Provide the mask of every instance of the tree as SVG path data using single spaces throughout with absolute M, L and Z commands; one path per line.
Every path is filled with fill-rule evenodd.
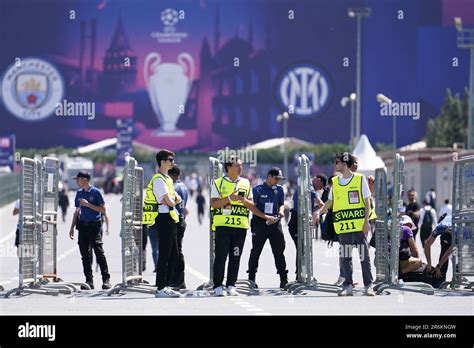
M 428 147 L 451 147 L 455 142 L 467 144 L 468 105 L 468 92 L 466 88 L 463 101 L 460 99 L 458 93 L 453 97 L 449 88 L 447 90 L 445 101 L 441 109 L 441 113 L 435 118 L 428 121 L 426 137 Z

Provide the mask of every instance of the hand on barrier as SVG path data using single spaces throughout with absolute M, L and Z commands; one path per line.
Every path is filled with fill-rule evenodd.
M 369 230 L 370 232 L 370 225 L 368 220 L 366 220 L 364 221 L 363 230 L 364 233 L 367 237 Z

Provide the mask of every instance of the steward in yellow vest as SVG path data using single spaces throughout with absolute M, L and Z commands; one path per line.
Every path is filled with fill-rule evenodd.
M 215 180 L 211 187 L 211 197 L 212 225 L 215 232 L 215 256 L 213 268 L 214 272 L 213 280 L 214 296 L 238 295 L 235 286 L 237 279 L 241 257 L 246 235 L 246 232 L 249 227 L 249 209 L 254 214 L 268 221 L 274 221 L 273 217 L 264 214 L 255 207 L 252 197 L 252 191 L 248 179 L 241 177 L 243 165 L 241 160 L 235 156 L 227 159 L 224 166 L 227 175 L 221 178 Z M 227 289 L 224 289 L 223 282 L 227 257 L 229 257 L 226 285 Z
M 353 296 L 352 261 L 352 247 L 357 246 L 360 257 L 363 279 L 365 288 L 364 293 L 368 296 L 375 296 L 372 285 L 373 280 L 371 272 L 369 249 L 367 235 L 370 229 L 369 218 L 371 209 L 370 204 L 371 193 L 366 179 L 364 175 L 352 172 L 350 168 L 354 165 L 353 155 L 346 152 L 335 155 L 335 171 L 343 175 L 333 177 L 332 182 L 333 186 L 329 195 L 328 200 L 318 214 L 323 214 L 329 209 L 333 208 L 334 229 L 339 236 L 340 252 L 340 261 L 341 273 L 344 277 L 343 288 L 338 294 L 340 296 Z
M 159 238 L 159 250 L 158 261 L 156 267 L 156 284 L 157 290 L 154 297 L 164 298 L 180 297 L 180 293 L 172 290 L 170 286 L 178 257 L 177 230 L 176 224 L 179 220 L 175 206 L 181 202 L 181 197 L 175 193 L 172 178 L 168 175 L 168 171 L 174 166 L 174 153 L 167 150 L 161 150 L 156 155 L 156 161 L 159 167 L 159 173 L 155 174 L 147 187 L 147 192 L 144 205 L 143 223 L 149 225 L 157 229 Z

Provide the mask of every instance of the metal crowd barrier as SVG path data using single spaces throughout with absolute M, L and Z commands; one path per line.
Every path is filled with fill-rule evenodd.
M 209 184 L 209 199 L 210 217 L 209 240 L 209 280 L 205 283 L 198 286 L 196 290 L 201 291 L 206 291 L 208 292 L 213 290 L 213 271 L 215 255 L 215 237 L 213 225 L 213 210 L 210 203 L 211 199 L 211 188 L 215 180 L 223 176 L 223 166 L 218 159 L 213 157 L 209 157 L 209 176 L 208 180 Z M 236 288 L 238 292 L 247 292 L 252 291 L 256 289 L 256 284 L 252 281 L 240 279 L 236 281 Z
M 88 284 L 80 282 L 64 282 L 58 275 L 57 265 L 58 261 L 57 232 L 59 189 L 60 176 L 59 169 L 60 166 L 58 158 L 44 157 L 42 163 L 42 170 L 37 172 L 38 180 L 41 184 L 39 200 L 40 200 L 42 228 L 41 233 L 38 234 L 39 238 L 39 270 L 40 280 L 44 287 L 56 289 L 63 293 L 78 292 L 80 289 L 91 290 Z
M 288 284 L 285 289 L 293 294 L 297 294 L 306 290 L 336 293 L 341 290 L 341 287 L 329 284 L 319 282 L 314 278 L 313 259 L 313 239 L 315 239 L 315 228 L 312 222 L 311 195 L 312 190 L 310 180 L 310 166 L 309 161 L 306 155 L 303 155 L 298 158 L 298 236 L 297 241 L 298 245 L 297 256 L 298 271 L 297 276 L 297 281 Z
M 377 284 L 389 281 L 389 259 L 388 255 L 389 251 L 388 246 L 388 217 L 387 213 L 388 209 L 387 198 L 388 198 L 387 187 L 387 176 L 384 168 L 378 168 L 375 172 L 375 209 L 377 217 L 375 225 L 375 237 L 376 251 L 375 255 L 376 277 L 374 284 L 374 289 L 377 289 Z
M 45 289 L 38 280 L 39 242 L 39 235 L 42 229 L 41 200 L 41 182 L 38 175 L 41 171 L 41 163 L 38 159 L 22 158 L 21 163 L 20 198 L 19 262 L 19 283 L 18 287 L 8 291 L 5 295 L 6 299 L 11 295 L 31 294 L 58 295 L 60 290 L 54 289 Z
M 451 229 L 453 245 L 452 262 L 453 267 L 452 280 L 443 283 L 440 288 L 454 290 L 464 289 L 474 291 L 474 260 L 474 161 L 474 157 L 468 157 L 456 161 L 453 170 L 453 196 L 452 229 Z
M 434 294 L 434 290 L 432 286 L 426 283 L 416 282 L 405 283 L 398 280 L 399 270 L 399 259 L 400 237 L 401 228 L 399 222 L 398 213 L 403 205 L 403 199 L 402 199 L 404 180 L 404 157 L 397 153 L 394 161 L 393 176 L 393 187 L 392 204 L 391 223 L 389 227 L 385 232 L 387 239 L 379 235 L 379 240 L 382 244 L 376 245 L 376 251 L 378 254 L 380 248 L 383 254 L 387 256 L 385 263 L 379 259 L 377 274 L 380 272 L 383 277 L 374 288 L 377 294 L 381 294 L 385 290 L 390 289 L 411 292 L 417 292 L 430 295 Z M 382 232 L 383 228 L 380 227 L 378 232 Z M 377 199 L 384 199 L 382 196 Z M 380 190 L 385 191 L 382 187 Z M 383 184 L 381 180 L 379 184 Z
M 122 292 L 154 293 L 157 289 L 143 279 L 143 259 L 144 257 L 142 245 L 143 241 L 142 236 L 143 192 L 144 175 L 143 168 L 137 166 L 137 161 L 132 157 L 126 157 L 124 171 L 122 210 L 121 235 L 122 247 L 122 282 L 116 285 L 108 292 L 108 296 Z

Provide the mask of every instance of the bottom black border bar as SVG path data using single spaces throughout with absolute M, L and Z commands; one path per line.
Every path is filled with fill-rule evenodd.
M 132 344 L 142 346 L 147 344 L 193 345 L 236 344 L 243 342 L 261 345 L 270 344 L 308 344 L 312 346 L 328 340 L 333 345 L 349 345 L 407 346 L 453 346 L 474 347 L 474 325 L 472 316 L 440 316 L 436 317 L 418 316 L 308 316 L 301 317 L 291 316 L 226 316 L 222 317 L 214 316 L 1 316 L 0 321 L 0 347 L 26 346 L 30 344 L 71 346 L 78 345 L 111 345 Z

